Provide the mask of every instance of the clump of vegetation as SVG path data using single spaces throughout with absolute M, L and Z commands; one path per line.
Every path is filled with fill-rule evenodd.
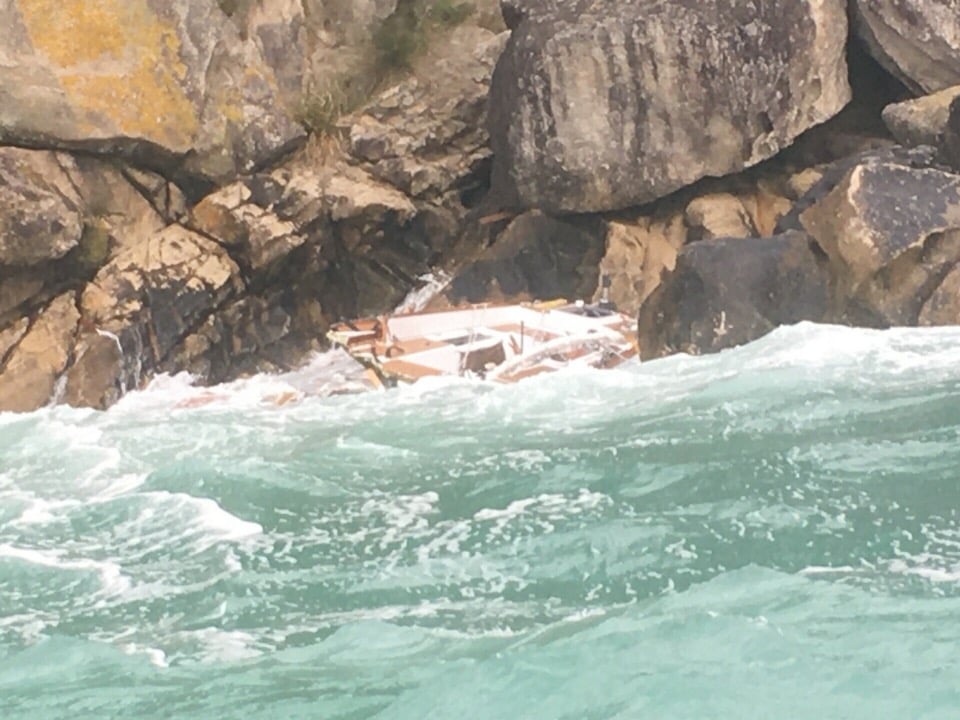
M 346 110 L 346 104 L 345 97 L 339 82 L 331 82 L 327 87 L 305 92 L 295 113 L 295 119 L 311 133 L 320 134 L 329 134 L 334 130 L 337 120 Z
M 335 77 L 323 85 L 310 89 L 304 93 L 295 112 L 295 119 L 311 133 L 319 135 L 331 135 L 335 133 L 337 122 L 343 115 L 353 111 L 369 99 L 375 88 L 376 79 L 371 79 Z
M 81 236 L 77 247 L 72 251 L 70 259 L 81 275 L 92 274 L 107 262 L 109 257 L 111 241 L 108 227 L 101 217 L 88 217 L 84 222 Z
M 458 25 L 464 22 L 474 11 L 474 7 L 469 2 L 454 2 L 454 0 L 435 0 L 429 10 L 429 17 L 438 24 L 445 27 L 450 27 Z

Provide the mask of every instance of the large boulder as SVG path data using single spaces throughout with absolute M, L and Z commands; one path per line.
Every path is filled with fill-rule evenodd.
M 870 52 L 883 66 L 917 94 L 932 93 L 960 83 L 960 14 L 955 0 L 853 0 L 852 5 L 855 30 Z
M 935 168 L 919 168 L 888 161 L 872 161 L 857 165 L 826 195 L 801 213 L 800 221 L 829 258 L 834 279 L 834 304 L 841 319 L 861 326 L 915 325 L 923 308 L 960 259 L 960 176 Z
M 717 351 L 757 339 L 777 326 L 806 320 L 817 321 L 825 319 L 829 309 L 829 276 L 825 262 L 816 252 L 809 237 L 799 232 L 789 232 L 770 238 L 715 239 L 691 243 L 680 253 L 674 271 L 665 277 L 662 285 L 647 298 L 639 312 L 638 337 L 642 358 L 652 358 L 676 352 L 696 354 Z
M 845 52 L 847 24 L 844 0 L 798 0 L 788 3 L 732 3 L 725 0 L 679 0 L 672 2 L 621 0 L 505 0 L 504 10 L 513 32 L 494 74 L 491 90 L 490 134 L 495 157 L 493 183 L 503 205 L 541 208 L 555 212 L 605 211 L 644 203 L 664 196 L 703 177 L 730 174 L 771 157 L 807 129 L 836 115 L 850 99 Z
M 54 3 L 31 0 L 11 0 L 0 5 L 0 61 L 0 143 L 127 154 L 141 163 L 204 185 L 263 165 L 301 140 L 304 132 L 278 104 L 275 80 L 252 44 L 242 42 L 237 31 L 212 0 L 101 0 L 94 4 L 74 1 Z

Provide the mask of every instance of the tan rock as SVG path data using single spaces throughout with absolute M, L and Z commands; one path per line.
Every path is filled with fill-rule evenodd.
M 756 190 L 749 194 L 740 196 L 740 200 L 748 214 L 752 226 L 761 237 L 769 237 L 774 234 L 779 220 L 792 209 L 793 203 L 774 189 L 762 182 L 757 185 Z
M 937 145 L 947 126 L 951 104 L 955 98 L 960 97 L 960 85 L 956 85 L 932 94 L 887 106 L 883 109 L 882 118 L 887 127 L 898 142 L 907 146 L 928 145 Z
M 608 223 L 605 254 L 599 265 L 600 274 L 609 276 L 611 281 L 610 298 L 621 311 L 634 315 L 643 302 L 659 285 L 664 272 L 674 270 L 677 256 L 685 241 L 686 232 L 682 213 L 663 219 L 642 217 L 631 223 L 613 222 Z M 599 289 L 594 299 L 600 299 Z
M 804 195 L 818 182 L 822 179 L 824 175 L 823 171 L 816 168 L 807 168 L 791 176 L 788 182 L 788 187 L 791 192 L 791 200 L 797 200 Z
M 20 341 L 26 333 L 30 324 L 30 319 L 27 317 L 22 317 L 7 328 L 0 330 L 0 369 L 2 369 L 4 363 L 9 353 Z
M 75 303 L 77 297 L 71 292 L 57 297 L 40 315 L 14 349 L 0 372 L 0 411 L 26 412 L 34 410 L 48 403 L 53 397 L 56 381 L 66 368 L 80 316 Z
M 689 231 L 690 241 L 722 237 L 731 238 L 756 236 L 758 232 L 742 201 L 737 197 L 728 193 L 717 193 L 699 197 L 690 202 L 686 209 L 685 218 Z

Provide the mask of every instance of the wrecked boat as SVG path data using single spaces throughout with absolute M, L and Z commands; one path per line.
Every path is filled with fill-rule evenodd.
M 479 305 L 439 311 L 391 315 L 338 323 L 329 330 L 327 337 L 334 346 L 342 348 L 369 370 L 368 378 L 374 386 L 392 386 L 434 376 L 470 376 L 503 383 L 509 383 L 569 366 L 612 368 L 638 355 L 634 319 L 618 311 L 608 302 L 593 303 L 558 301 L 504 305 Z

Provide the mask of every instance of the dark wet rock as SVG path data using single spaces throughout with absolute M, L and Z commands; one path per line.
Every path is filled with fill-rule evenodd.
M 530 211 L 515 218 L 491 245 L 452 279 L 445 294 L 450 303 L 502 300 L 506 301 L 589 298 L 594 292 L 597 282 L 596 268 L 603 254 L 605 229 L 602 221 L 589 219 L 581 222 L 556 219 L 537 211 Z
M 855 31 L 878 62 L 917 94 L 933 93 L 960 83 L 960 16 L 955 0 L 855 0 L 851 3 Z
M 843 1 L 772 3 L 732 3 L 715 0 L 652 2 L 577 0 L 536 0 L 505 4 L 505 17 L 514 30 L 495 71 L 491 91 L 490 134 L 495 157 L 493 184 L 501 204 L 516 207 L 539 207 L 551 212 L 601 211 L 627 207 L 660 198 L 705 176 L 726 175 L 758 163 L 787 146 L 803 131 L 836 115 L 850 99 L 845 59 L 846 11 Z
M 948 111 L 946 124 L 940 139 L 938 158 L 956 172 L 960 172 L 960 96 L 952 100 Z
M 805 227 L 800 218 L 801 214 L 824 198 L 836 187 L 840 184 L 851 170 L 860 165 L 875 163 L 891 163 L 910 168 L 929 168 L 937 163 L 938 150 L 931 146 L 921 146 L 914 148 L 905 148 L 898 146 L 866 151 L 840 159 L 816 171 L 820 176 L 795 203 L 790 211 L 781 217 L 776 226 L 775 232 L 780 233 L 789 230 L 803 231 Z
M 639 312 L 638 336 L 642 357 L 651 358 L 677 352 L 696 354 L 717 351 L 757 339 L 777 326 L 806 320 L 819 321 L 827 316 L 830 301 L 829 278 L 826 262 L 816 251 L 810 238 L 801 232 L 788 232 L 770 238 L 720 239 L 695 242 L 685 247 L 678 257 L 675 269 L 665 277 L 661 286 L 645 301 Z

